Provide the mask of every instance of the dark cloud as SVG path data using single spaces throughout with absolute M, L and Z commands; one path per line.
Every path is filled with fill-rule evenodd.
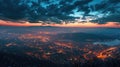
M 112 15 L 110 14 L 118 13 L 117 15 L 120 15 L 119 13 L 117 12 L 120 12 L 119 7 L 120 9 L 120 0 L 110 0 L 106 1 L 102 0 L 101 1 L 99 4 L 96 0 L 0 0 L 0 18 L 5 18 L 15 20 L 27 20 L 31 22 L 43 21 L 46 22 L 50 21 L 51 22 L 55 22 L 60 23 L 62 21 L 73 21 L 78 17 L 72 16 L 69 15 L 71 14 L 75 14 L 74 10 L 77 10 L 77 12 L 84 12 L 83 16 L 89 15 L 92 12 L 99 12 L 99 14 L 107 14 L 109 11 L 110 15 L 110 16 L 106 16 L 106 17 L 110 17 Z M 97 4 L 90 5 L 88 4 L 92 2 L 94 2 Z M 116 17 L 120 18 L 117 16 L 116 16 Z M 112 20 L 110 18 L 108 19 Z M 99 19 L 102 20 L 104 19 Z
M 102 15 L 104 16 L 95 20 L 92 20 L 96 22 L 96 21 L 101 24 L 101 23 L 112 22 L 120 22 L 120 0 L 109 0 L 109 1 L 98 4 L 95 5 L 96 9 L 96 11 L 102 11 L 100 13 L 104 14 Z
M 108 0 L 112 3 L 120 3 L 120 0 Z
M 0 3 L 0 14 L 3 18 L 4 17 L 11 19 L 19 19 L 23 18 L 26 13 L 26 8 L 28 8 L 24 5 L 18 5 L 20 1 L 14 0 L 1 0 Z
M 113 14 L 100 18 L 96 19 L 98 20 L 93 20 L 93 22 L 97 22 L 101 24 L 103 24 L 107 22 L 120 22 L 120 14 L 118 12 L 117 14 Z

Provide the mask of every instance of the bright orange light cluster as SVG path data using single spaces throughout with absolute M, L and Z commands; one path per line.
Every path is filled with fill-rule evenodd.
M 44 36 L 40 35 L 36 36 L 38 35 L 27 34 L 25 34 L 21 36 L 18 38 L 22 40 L 23 39 L 38 39 L 43 42 L 47 42 L 51 39 L 50 38 L 49 36 Z
M 55 42 L 56 45 L 69 48 L 73 48 L 73 47 L 72 43 L 61 42 L 57 41 L 59 42 Z
M 116 47 L 112 47 L 110 48 L 109 48 L 100 52 L 97 56 L 98 58 L 103 59 L 110 57 L 112 57 L 112 52 L 117 49 Z

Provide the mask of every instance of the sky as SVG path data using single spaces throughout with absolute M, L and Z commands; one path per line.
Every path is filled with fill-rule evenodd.
M 24 21 L 32 23 L 41 23 L 39 22 L 46 23 L 58 23 L 56 24 L 62 23 L 64 22 L 69 24 L 70 23 L 79 22 L 78 19 L 83 20 L 91 19 L 88 21 L 93 22 L 99 24 L 105 24 L 109 22 L 115 22 L 119 23 L 120 21 L 120 0 L 0 0 L 0 20 L 9 21 L 14 21 L 18 23 L 22 23 L 22 21 Z
M 74 23 L 60 24 L 53 23 L 49 24 L 39 23 L 31 23 L 29 22 L 23 23 L 8 21 L 0 20 L 0 26 L 10 26 L 23 27 L 37 26 L 45 26 L 58 27 L 71 27 L 84 28 L 120 28 L 120 24 L 117 22 L 108 22 L 104 24 L 94 23 L 89 22 L 85 23 L 77 23 L 79 22 Z

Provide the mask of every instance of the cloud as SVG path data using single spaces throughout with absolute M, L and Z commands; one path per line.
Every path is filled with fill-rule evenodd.
M 93 22 L 97 22 L 101 24 L 103 24 L 107 22 L 120 22 L 120 14 L 118 12 L 117 14 L 113 14 L 100 18 L 97 19 L 92 21 Z
M 99 42 L 94 42 L 93 44 L 97 45 L 98 44 L 106 45 L 111 46 L 119 45 L 120 44 L 120 40 L 116 39 L 112 41 Z
M 109 11 L 110 15 L 116 13 L 116 12 L 120 12 L 120 1 L 118 0 L 109 0 L 103 1 L 105 0 L 100 0 L 99 2 L 96 0 L 0 0 L 0 18 L 2 19 L 21 20 L 26 20 L 31 22 L 35 22 L 42 21 L 46 23 L 48 22 L 52 22 L 59 23 L 63 21 L 73 21 L 77 18 L 79 17 L 75 17 L 74 14 L 77 12 L 83 12 L 85 13 L 80 15 L 80 16 L 82 15 L 83 17 L 90 14 L 98 15 L 101 14 L 108 14 Z M 94 14 L 94 12 L 98 12 L 98 14 Z M 72 17 L 71 15 L 72 13 Z

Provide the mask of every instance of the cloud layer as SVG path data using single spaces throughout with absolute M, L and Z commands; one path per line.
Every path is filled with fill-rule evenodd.
M 119 20 L 120 14 L 120 0 L 98 0 L 100 1 L 96 0 L 0 0 L 0 18 L 3 19 L 20 20 L 24 20 L 32 22 L 36 22 L 41 21 L 48 23 L 52 22 L 59 23 L 63 21 L 69 22 L 67 21 L 73 21 L 80 16 L 84 17 L 89 15 L 90 16 L 95 16 L 99 17 L 95 20 L 92 21 L 96 21 L 102 23 L 110 21 L 116 22 L 120 22 L 120 18 Z M 76 18 L 76 14 L 78 15 Z M 116 16 L 113 16 L 114 15 Z M 119 19 L 116 19 L 117 18 Z

